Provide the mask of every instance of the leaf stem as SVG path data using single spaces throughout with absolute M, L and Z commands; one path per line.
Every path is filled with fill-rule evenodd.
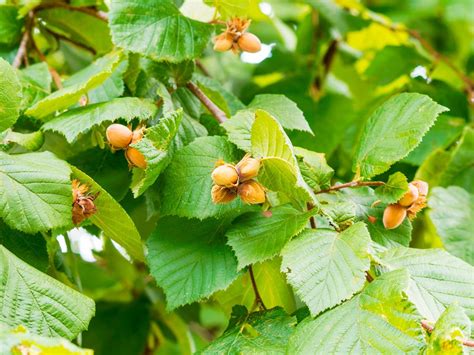
M 258 290 L 254 275 L 252 265 L 250 265 L 248 271 L 249 269 L 249 273 L 252 285 L 255 295 L 255 302 L 259 307 L 262 310 L 267 310 L 266 306 L 265 306 L 261 297 Z
M 194 94 L 211 113 L 220 124 L 228 120 L 228 118 L 225 113 L 225 112 L 220 109 L 215 103 L 211 101 L 199 87 L 195 84 L 189 81 L 186 85 L 189 90 Z
M 311 216 L 309 219 L 311 228 L 313 229 L 317 229 L 316 221 L 315 220 L 314 216 Z M 308 211 L 314 208 L 315 206 L 311 203 L 307 203 L 307 209 Z
M 25 24 L 25 31 L 23 34 L 18 51 L 13 61 L 12 65 L 13 67 L 18 69 L 21 65 L 22 60 L 26 55 L 28 42 L 30 38 L 31 33 L 31 29 L 33 22 L 34 14 L 31 10 L 28 14 L 28 17 Z
M 385 184 L 384 182 L 380 181 L 352 181 L 347 183 L 335 185 L 330 187 L 330 188 L 322 190 L 315 192 L 315 194 L 327 193 L 329 192 L 336 191 L 341 189 L 354 187 L 371 186 L 380 186 Z
M 427 331 L 431 333 L 434 329 L 434 325 L 433 327 L 428 320 L 422 320 L 421 323 L 422 327 Z M 468 347 L 474 347 L 474 340 L 468 339 L 460 339 L 463 345 L 467 346 Z

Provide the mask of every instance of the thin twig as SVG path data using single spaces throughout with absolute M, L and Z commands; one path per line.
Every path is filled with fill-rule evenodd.
M 59 2 L 57 3 L 48 3 L 42 4 L 38 6 L 35 8 L 35 12 L 47 9 L 58 8 L 63 8 L 72 11 L 81 12 L 86 14 L 97 18 L 105 22 L 108 22 L 108 18 L 107 14 L 101 11 L 98 11 L 92 8 L 84 7 L 73 6 L 66 3 Z
M 12 64 L 13 67 L 18 69 L 21 66 L 22 58 L 26 58 L 25 57 L 27 53 L 27 47 L 31 32 L 31 27 L 33 23 L 34 14 L 31 10 L 28 14 L 28 17 L 25 24 L 25 31 L 23 34 L 18 51 L 16 55 Z
M 311 228 L 313 229 L 317 229 L 316 221 L 315 220 L 314 216 L 311 216 L 309 219 Z M 307 209 L 308 211 L 312 210 L 315 206 L 311 203 L 307 203 Z
M 425 320 L 422 320 L 421 323 L 422 327 L 426 330 L 431 333 L 434 329 L 434 326 L 431 325 L 429 321 Z M 461 339 L 459 340 L 463 343 L 462 344 L 468 347 L 474 347 L 474 340 L 468 339 Z
M 222 123 L 228 120 L 228 119 L 225 113 L 213 102 L 212 102 L 198 86 L 191 82 L 187 82 L 187 87 L 202 103 L 211 113 L 216 119 L 219 123 Z
M 341 189 L 354 187 L 371 186 L 381 186 L 385 184 L 384 182 L 380 181 L 365 181 L 367 182 L 361 181 L 352 181 L 347 183 L 335 185 L 330 187 L 330 188 L 322 190 L 315 192 L 315 194 L 327 193 L 329 192 L 336 191 Z
M 366 271 L 365 276 L 366 276 L 366 280 L 370 283 L 370 282 L 374 281 L 374 279 L 370 274 L 370 273 Z
M 249 273 L 252 285 L 255 295 L 255 301 L 261 310 L 267 310 L 266 306 L 265 306 L 261 297 L 258 290 L 254 275 L 252 265 L 250 265 L 249 268 Z
M 197 67 L 199 68 L 204 75 L 209 77 L 211 76 L 209 72 L 204 66 L 200 60 L 196 60 L 195 62 Z

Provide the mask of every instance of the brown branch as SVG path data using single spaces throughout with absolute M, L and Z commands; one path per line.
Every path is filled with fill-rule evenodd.
M 314 216 L 311 216 L 309 219 L 311 228 L 313 229 L 317 229 L 316 221 L 315 220 Z M 315 206 L 311 203 L 307 203 L 307 209 L 308 211 L 313 209 Z
M 204 75 L 209 77 L 211 76 L 209 72 L 204 66 L 200 60 L 196 60 L 195 62 L 197 67 L 199 68 Z
M 57 8 L 63 8 L 72 11 L 80 12 L 97 18 L 105 22 L 108 22 L 108 18 L 107 14 L 101 11 L 98 11 L 92 8 L 87 7 L 83 7 L 73 6 L 66 3 L 59 2 L 57 3 L 48 3 L 42 4 L 38 6 L 35 8 L 35 12 L 48 9 Z
M 430 322 L 426 320 L 422 320 L 421 323 L 422 327 L 427 331 L 431 333 L 434 329 L 434 326 L 430 324 Z M 474 347 L 474 340 L 468 339 L 459 339 L 462 343 L 464 345 L 468 347 Z
M 375 280 L 374 279 L 370 274 L 368 274 L 370 273 L 366 271 L 365 275 L 366 279 L 369 283 Z
M 211 113 L 216 119 L 219 123 L 222 123 L 228 120 L 228 119 L 225 113 L 213 102 L 212 102 L 198 86 L 191 82 L 188 82 L 186 86 L 202 103 Z
M 330 188 L 322 190 L 315 192 L 315 194 L 327 193 L 329 192 L 336 191 L 341 189 L 354 187 L 371 186 L 381 186 L 385 184 L 384 182 L 380 181 L 365 181 L 367 182 L 361 181 L 353 181 L 347 183 L 331 186 Z
M 255 301 L 261 310 L 267 310 L 259 293 L 255 279 L 252 266 L 251 264 L 249 267 L 249 273 L 252 285 L 255 295 Z
M 30 37 L 31 33 L 31 29 L 33 22 L 34 14 L 31 10 L 28 14 L 28 17 L 25 24 L 25 31 L 23 34 L 18 51 L 13 61 L 12 66 L 17 69 L 21 66 L 22 58 L 26 58 L 27 52 L 27 47 Z

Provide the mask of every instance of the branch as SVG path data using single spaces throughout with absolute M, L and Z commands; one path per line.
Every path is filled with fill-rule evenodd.
M 251 264 L 249 267 L 249 272 L 252 285 L 255 295 L 255 301 L 257 305 L 258 305 L 260 309 L 267 310 L 259 293 L 255 279 L 252 266 Z
M 421 323 L 422 327 L 427 331 L 431 333 L 434 329 L 434 326 L 431 325 L 430 322 L 426 320 L 422 320 Z M 460 339 L 460 340 L 464 346 L 470 347 L 474 347 L 474 340 L 468 339 Z
M 101 20 L 105 22 L 108 22 L 108 17 L 106 13 L 101 11 L 97 11 L 94 9 L 86 7 L 83 7 L 73 6 L 66 3 L 59 2 L 57 3 L 48 3 L 42 4 L 38 6 L 35 8 L 35 12 L 47 9 L 56 8 L 63 8 L 72 11 L 81 12 L 94 17 Z
M 228 120 L 228 119 L 225 113 L 213 102 L 212 102 L 198 86 L 191 82 L 188 82 L 186 86 L 202 103 L 211 113 L 216 119 L 219 123 L 222 123 Z
M 29 41 L 31 32 L 31 27 L 33 23 L 34 14 L 31 10 L 28 14 L 28 16 L 27 20 L 25 24 L 25 31 L 23 34 L 18 51 L 16 55 L 12 64 L 13 67 L 18 69 L 21 65 L 22 59 L 26 54 L 28 41 Z
M 353 187 L 372 186 L 381 186 L 385 184 L 384 182 L 380 181 L 365 181 L 367 182 L 361 181 L 353 181 L 347 183 L 331 186 L 330 188 L 322 190 L 315 192 L 315 194 L 327 193 L 329 192 L 336 191 L 341 189 Z
M 310 225 L 312 229 L 317 229 L 316 221 L 315 220 L 314 216 L 311 216 L 309 220 L 310 221 Z M 311 203 L 307 203 L 307 209 L 308 211 L 313 209 L 315 206 Z

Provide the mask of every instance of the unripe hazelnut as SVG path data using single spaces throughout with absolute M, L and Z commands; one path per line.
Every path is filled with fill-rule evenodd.
M 133 133 L 129 128 L 123 125 L 119 124 L 111 124 L 106 131 L 106 136 L 108 141 L 113 148 L 122 149 L 127 147 L 131 142 Z
M 235 189 L 231 189 L 221 186 L 217 185 L 213 185 L 211 192 L 211 195 L 213 203 L 217 204 L 221 204 L 228 203 L 232 201 L 236 198 L 237 195 Z
M 416 186 L 411 183 L 407 185 L 409 189 L 404 195 L 398 202 L 398 204 L 402 206 L 407 207 L 411 206 L 418 198 L 419 194 L 419 192 Z
M 214 169 L 211 176 L 214 183 L 220 186 L 229 187 L 235 187 L 239 181 L 239 177 L 237 172 L 234 166 L 230 164 L 226 164 L 218 166 Z
M 258 52 L 261 50 L 261 43 L 258 37 L 251 33 L 247 32 L 245 32 L 239 37 L 238 42 L 237 40 L 238 45 L 242 51 L 253 53 Z
M 129 146 L 125 152 L 125 153 L 127 160 L 134 166 L 142 169 L 146 169 L 147 165 L 145 158 L 142 153 L 135 148 Z
M 428 183 L 424 181 L 420 180 L 416 180 L 410 183 L 415 186 L 417 189 L 419 193 L 419 196 L 423 196 L 426 197 L 428 193 L 429 187 Z
M 258 174 L 260 166 L 260 160 L 258 159 L 252 158 L 248 156 L 245 156 L 235 167 L 238 173 L 240 182 L 242 182 L 255 178 Z
M 405 207 L 401 206 L 398 204 L 390 204 L 385 208 L 383 216 L 383 223 L 385 228 L 388 229 L 394 229 L 398 227 L 403 221 L 407 215 L 407 211 Z
M 232 35 L 224 33 L 216 37 L 214 45 L 214 50 L 216 51 L 223 52 L 227 51 L 232 48 L 233 43 L 233 39 Z
M 238 193 L 240 197 L 245 203 L 252 204 L 257 204 L 264 203 L 266 199 L 264 187 L 254 180 L 250 180 L 242 183 L 238 188 Z

